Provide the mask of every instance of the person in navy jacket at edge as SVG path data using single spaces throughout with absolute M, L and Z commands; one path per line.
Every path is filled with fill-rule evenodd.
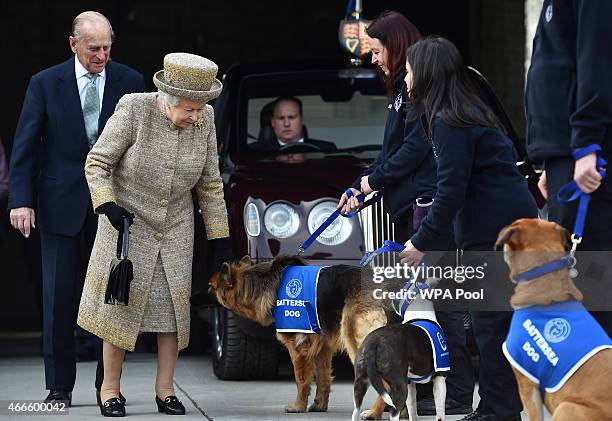
M 407 18 L 397 12 L 387 11 L 375 19 L 366 30 L 372 50 L 372 62 L 380 67 L 389 100 L 388 112 L 381 152 L 376 159 L 353 183 L 352 189 L 355 194 L 370 193 L 374 190 L 384 190 L 384 200 L 385 208 L 394 223 L 394 240 L 403 243 L 414 233 L 413 222 L 413 206 L 417 198 L 430 203 L 436 191 L 436 166 L 431 147 L 425 140 L 421 123 L 406 125 L 406 92 L 404 80 L 405 49 L 421 38 L 419 31 Z M 466 414 L 472 411 L 474 380 L 471 358 L 467 346 L 462 311 L 437 312 L 438 320 L 445 334 L 451 358 L 451 371 L 447 379 L 447 393 L 446 414 Z M 430 384 L 418 387 L 418 411 L 420 415 L 435 415 L 435 407 Z M 449 264 L 454 264 L 456 247 L 451 228 L 430 250 L 447 251 L 445 258 L 452 260 Z M 338 206 L 345 213 L 361 206 L 354 196 L 349 200 L 343 193 Z
M 427 250 L 453 226 L 457 244 L 461 250 L 493 250 L 499 231 L 518 218 L 537 217 L 537 207 L 517 166 L 517 154 L 511 141 L 505 136 L 501 125 L 493 113 L 478 97 L 469 81 L 465 66 L 457 49 L 449 40 L 433 36 L 415 44 L 406 51 L 406 79 L 410 109 L 426 109 L 422 119 L 433 148 L 437 163 L 438 181 L 435 199 L 428 214 L 401 254 L 401 262 L 410 265 L 418 265 L 424 256 L 421 250 Z M 480 354 L 479 393 L 481 398 L 478 408 L 463 419 L 474 421 L 519 420 L 522 407 L 513 373 L 502 353 L 501 346 L 509 327 L 512 313 L 508 311 L 471 311 L 472 324 Z M 489 272 L 488 284 L 495 288 L 502 282 L 509 284 L 507 267 L 501 261 L 494 266 L 499 270 Z
M 525 100 L 527 116 L 527 152 L 532 161 L 544 164 L 545 170 L 540 179 L 539 186 L 542 193 L 547 199 L 548 219 L 565 227 L 569 232 L 573 231 L 577 210 L 577 201 L 567 204 L 558 202 L 557 194 L 561 187 L 574 179 L 582 191 L 591 195 L 582 241 L 578 248 L 578 273 L 585 274 L 588 263 L 588 252 L 581 260 L 580 251 L 612 251 L 612 180 L 610 174 L 602 180 L 595 168 L 595 152 L 575 161 L 571 151 L 595 144 L 600 145 L 602 157 L 608 162 L 608 169 L 612 158 L 612 83 L 610 69 L 612 62 L 612 32 L 609 27 L 612 16 L 612 2 L 608 0 L 573 0 L 557 1 L 545 0 L 533 43 L 533 51 L 527 81 Z M 608 334 L 612 336 L 612 312 L 602 312 L 594 311 L 593 315 Z

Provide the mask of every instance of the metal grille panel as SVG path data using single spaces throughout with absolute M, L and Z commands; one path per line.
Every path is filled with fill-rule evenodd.
M 394 234 L 394 225 L 391 221 L 389 215 L 385 212 L 383 201 L 381 200 L 363 210 L 358 214 L 362 229 L 363 239 L 363 243 L 366 251 L 372 251 L 382 246 L 383 242 L 387 240 L 395 241 Z M 376 257 L 372 263 L 373 266 L 392 266 L 399 262 L 398 253 L 384 253 Z M 366 200 L 371 198 L 373 193 L 366 197 Z

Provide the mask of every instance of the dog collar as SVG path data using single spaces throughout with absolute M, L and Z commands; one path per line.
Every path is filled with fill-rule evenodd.
M 562 269 L 569 268 L 570 270 L 570 277 L 574 278 L 576 260 L 573 256 L 567 255 L 559 259 L 549 262 L 531 269 L 516 276 L 515 280 L 518 283 L 529 281 L 542 276 Z

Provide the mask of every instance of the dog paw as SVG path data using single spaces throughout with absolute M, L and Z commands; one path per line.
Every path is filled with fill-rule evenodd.
M 298 405 L 294 403 L 290 404 L 285 407 L 285 412 L 288 413 L 305 413 L 306 411 L 306 405 Z
M 315 401 L 313 404 L 308 407 L 308 412 L 326 412 L 328 408 L 328 406 L 329 405 L 325 404 L 326 405 L 320 404 Z
M 361 413 L 361 419 L 364 420 L 381 420 L 382 418 L 382 414 L 378 414 L 375 412 L 371 410 L 366 410 Z

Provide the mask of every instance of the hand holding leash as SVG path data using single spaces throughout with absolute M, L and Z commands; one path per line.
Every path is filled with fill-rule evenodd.
M 359 198 L 364 196 L 362 192 L 354 188 L 350 188 L 345 191 L 342 195 L 338 204 L 337 209 L 341 209 L 341 214 L 347 214 L 358 209 L 362 206 L 363 198 L 360 202 Z
M 342 196 L 339 204 L 336 210 L 318 227 L 298 249 L 298 255 L 304 252 L 316 239 L 338 216 L 342 216 L 346 218 L 351 218 L 358 214 L 361 210 L 378 201 L 382 197 L 382 193 L 378 192 L 370 199 L 364 202 L 366 196 L 362 193 L 355 197 L 354 195 L 354 191 L 360 193 L 356 189 L 348 188 Z M 347 199 L 355 199 L 362 204 L 361 205 L 358 210 L 347 214 L 341 212 L 341 207 L 342 201 L 345 195 Z
M 603 178 L 597 168 L 597 156 L 596 152 L 592 152 L 576 160 L 574 175 L 574 180 L 582 192 L 589 194 L 598 189 L 601 184 Z
M 401 263 L 411 266 L 418 266 L 422 261 L 425 254 L 417 249 L 411 242 L 409 239 L 405 244 L 405 249 L 400 253 Z
M 557 200 L 561 203 L 567 203 L 579 199 L 578 209 L 574 229 L 571 236 L 572 246 L 569 255 L 573 258 L 578 245 L 581 243 L 587 213 L 590 200 L 590 194 L 587 190 L 594 189 L 590 191 L 596 190 L 605 176 L 607 162 L 600 156 L 601 148 L 598 144 L 594 144 L 574 151 L 573 153 L 577 165 L 575 175 L 580 181 L 575 179 L 564 186 L 560 189 L 557 195 Z M 593 177 L 591 169 L 597 172 L 598 177 Z M 582 184 L 586 190 L 583 190 Z
M 369 182 L 369 176 L 363 176 L 361 179 L 360 183 L 361 189 L 365 195 L 369 194 L 373 192 L 373 190 L 370 185 Z

